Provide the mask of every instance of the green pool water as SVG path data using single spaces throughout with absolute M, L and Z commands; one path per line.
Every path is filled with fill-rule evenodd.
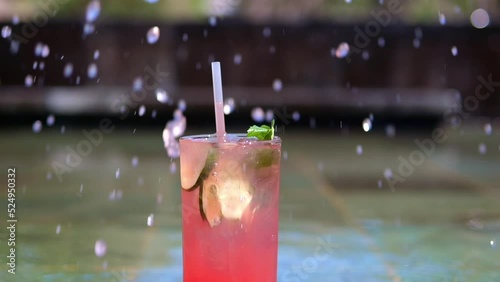
M 383 176 L 400 176 L 398 166 L 416 150 L 415 139 L 429 138 L 428 132 L 401 135 L 391 138 L 379 133 L 355 134 L 339 134 L 311 130 L 300 132 L 288 132 L 282 135 L 284 155 L 282 169 L 280 239 L 278 281 L 419 281 L 500 281 L 500 135 L 486 136 L 479 131 L 469 130 L 465 136 L 450 130 L 448 141 L 438 147 L 401 182 L 391 187 Z M 0 143 L 1 183 L 2 222 L 0 250 L 4 262 L 0 268 L 0 281 L 182 281 L 180 192 L 177 160 L 171 161 L 164 151 L 161 133 L 144 130 L 115 132 L 105 136 L 101 144 L 92 147 L 91 153 L 59 178 L 52 168 L 54 162 L 64 163 L 69 148 L 75 148 L 84 137 L 79 129 L 69 129 L 63 134 L 54 128 L 35 134 L 29 129 L 2 132 Z M 7 257 L 7 171 L 8 167 L 16 167 L 16 275 L 8 274 Z M 94 248 L 97 240 L 103 240 L 107 246 L 105 256 L 97 257 Z M 488 150 L 482 155 L 478 150 L 481 142 Z M 148 227 L 148 219 L 152 214 L 155 222 Z

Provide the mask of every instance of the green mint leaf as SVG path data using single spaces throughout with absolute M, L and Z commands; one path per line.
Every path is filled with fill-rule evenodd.
M 271 126 L 265 125 L 260 126 L 254 125 L 250 127 L 247 131 L 247 137 L 255 137 L 262 141 L 265 140 L 272 140 L 274 137 L 274 125 L 275 123 L 274 118 L 271 123 Z

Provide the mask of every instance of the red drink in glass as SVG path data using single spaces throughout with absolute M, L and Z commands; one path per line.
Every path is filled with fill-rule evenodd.
M 240 135 L 228 134 L 228 142 L 220 143 L 212 136 L 188 136 L 180 139 L 181 182 L 182 186 L 183 258 L 184 282 L 204 282 L 208 281 L 225 282 L 277 282 L 277 266 L 280 174 L 281 142 L 279 137 L 266 141 L 260 141 Z

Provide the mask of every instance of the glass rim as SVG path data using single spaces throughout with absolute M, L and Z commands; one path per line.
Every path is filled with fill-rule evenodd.
M 206 140 L 200 140 L 203 139 L 215 138 L 218 136 L 215 134 L 198 134 L 194 135 L 189 135 L 183 136 L 179 138 L 180 141 L 187 140 L 197 140 L 214 143 L 218 143 L 217 142 L 216 140 L 212 141 Z M 272 140 L 255 140 L 256 143 L 261 144 L 267 144 L 265 143 L 272 144 L 281 144 L 282 139 L 278 136 L 276 134 Z M 247 137 L 247 133 L 229 133 L 225 135 L 227 135 L 241 137 Z M 225 142 L 228 143 L 235 143 L 237 142 L 228 141 L 230 142 Z

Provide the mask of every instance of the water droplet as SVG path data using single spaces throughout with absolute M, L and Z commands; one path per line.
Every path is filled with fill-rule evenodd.
M 457 56 L 458 54 L 458 50 L 456 46 L 454 46 L 451 48 L 451 52 L 453 56 Z
M 264 110 L 260 107 L 256 107 L 252 109 L 251 114 L 252 119 L 256 122 L 260 123 L 264 121 L 265 115 Z
M 85 23 L 83 31 L 84 35 L 87 35 L 91 34 L 95 32 L 95 26 L 91 23 Z
M 14 15 L 12 18 L 12 24 L 14 25 L 18 25 L 20 23 L 20 19 L 18 15 Z
M 182 41 L 185 42 L 187 42 L 189 38 L 189 35 L 186 33 L 184 33 L 182 37 Z
M 242 55 L 238 53 L 236 55 L 235 53 L 233 60 L 234 64 L 239 65 L 241 64 L 242 60 Z
M 230 114 L 234 111 L 235 107 L 235 102 L 233 98 L 229 98 L 225 100 L 223 110 L 225 115 L 229 115 Z
M 274 54 L 276 51 L 276 49 L 274 45 L 271 45 L 269 48 L 269 53 Z
M 11 54 L 17 54 L 19 52 L 20 42 L 15 40 L 11 40 L 10 49 Z
M 43 45 L 41 52 L 41 57 L 46 58 L 48 57 L 50 53 L 50 49 L 48 45 Z
M 45 64 L 42 60 L 42 62 L 40 62 L 39 66 L 39 70 L 44 70 L 45 66 Z
M 60 130 L 61 134 L 63 134 L 65 133 L 65 129 L 66 129 L 64 125 L 61 126 L 61 132 Z
M 170 172 L 171 174 L 175 174 L 177 170 L 177 167 L 175 162 L 171 162 L 170 165 Z
M 76 85 L 79 85 L 80 84 L 80 80 L 81 80 L 80 76 L 77 76 L 75 80 Z
M 379 37 L 377 42 L 379 47 L 384 47 L 386 43 L 384 38 L 383 37 Z
M 439 21 L 439 22 L 441 25 L 445 25 L 446 23 L 446 18 L 444 14 L 440 12 L 438 13 Z
M 11 36 L 12 30 L 10 26 L 4 26 L 1 30 L 1 35 L 3 38 L 7 38 Z
M 271 36 L 272 32 L 270 28 L 269 27 L 265 27 L 263 30 L 263 36 L 267 38 Z
M 38 66 L 38 62 L 36 61 L 34 62 L 33 63 L 32 69 L 35 70 L 36 70 Z
M 209 25 L 213 27 L 215 27 L 217 24 L 217 18 L 215 16 L 211 16 L 210 18 L 209 16 Z
M 96 241 L 94 251 L 95 249 L 95 255 L 98 257 L 102 257 L 106 254 L 107 250 L 107 246 L 105 242 L 105 241 L 100 239 Z
M 160 30 L 157 26 L 153 26 L 155 27 L 150 28 L 147 33 L 147 42 L 150 44 L 155 44 L 158 40 L 160 36 Z
M 487 148 L 486 144 L 482 143 L 480 143 L 478 147 L 479 153 L 483 155 L 486 154 L 487 150 Z
M 492 131 L 492 127 L 490 123 L 488 123 L 484 125 L 484 130 L 486 134 L 487 135 L 491 135 Z
M 164 89 L 158 88 L 156 91 L 156 99 L 161 103 L 167 103 L 169 99 L 168 94 Z
M 133 156 L 131 160 L 131 163 L 133 167 L 137 167 L 139 162 L 139 160 L 137 156 Z
M 283 160 L 287 160 L 288 158 L 288 153 L 285 149 L 283 152 L 282 158 L 283 156 Z
M 44 46 L 44 44 L 40 42 L 38 42 L 35 46 L 35 55 L 36 57 L 40 57 L 42 54 Z
M 394 125 L 390 124 L 386 126 L 385 130 L 387 137 L 392 138 L 394 138 L 396 134 L 396 130 Z
M 84 185 L 82 184 L 81 183 L 79 192 L 82 193 L 83 191 Z
M 180 111 L 184 112 L 186 110 L 187 106 L 185 100 L 181 99 L 181 101 L 180 99 L 177 106 Z
M 366 132 L 370 131 L 372 128 L 372 123 L 371 119 L 367 118 L 365 118 L 362 123 L 363 130 Z
M 485 10 L 480 8 L 475 10 L 471 13 L 470 19 L 471 23 L 475 28 L 480 29 L 484 28 L 488 26 L 490 22 L 490 18 L 488 12 Z
M 420 46 L 420 39 L 416 38 L 413 40 L 413 44 L 414 48 L 418 49 Z
M 362 145 L 357 145 L 356 148 L 356 152 L 358 155 L 362 155 L 363 153 L 363 149 Z
M 379 189 L 382 188 L 382 180 L 378 180 L 378 181 L 377 185 Z
M 348 44 L 344 42 L 343 42 L 341 43 L 340 43 L 336 50 L 335 54 L 337 58 L 344 58 L 349 54 L 350 50 L 350 48 Z
M 95 60 L 99 59 L 100 55 L 100 51 L 99 50 L 95 50 L 93 56 L 94 60 Z
M 392 169 L 388 168 L 387 167 L 384 171 L 384 178 L 387 179 L 392 179 L 393 175 Z
M 300 113 L 298 111 L 294 111 L 292 114 L 292 119 L 296 122 L 300 120 Z
M 154 225 L 154 215 L 152 214 L 150 214 L 147 219 L 147 226 L 149 226 L 150 227 Z
M 146 110 L 146 109 L 145 105 L 141 105 L 139 108 L 138 114 L 139 116 L 143 116 L 145 114 Z
M 52 178 L 52 173 L 50 172 L 48 172 L 46 176 L 47 181 L 48 180 L 51 180 Z
M 143 88 L 143 79 L 140 77 L 136 77 L 133 82 L 133 91 L 138 92 Z
M 274 111 L 270 109 L 268 109 L 265 114 L 265 118 L 267 122 L 271 122 L 274 118 Z
M 91 63 L 88 67 L 87 71 L 87 75 L 90 79 L 94 79 L 97 75 L 98 73 L 98 68 L 96 64 L 95 63 Z
M 422 29 L 420 27 L 416 27 L 414 33 L 416 38 L 421 39 L 422 39 L 423 35 Z
M 369 52 L 366 50 L 362 52 L 362 56 L 363 60 L 367 60 L 371 57 L 370 56 Z
M 120 175 L 120 168 L 118 168 L 115 173 L 115 178 L 118 179 L 119 179 Z
M 61 225 L 57 225 L 56 228 L 56 234 L 60 234 L 61 229 Z
M 490 246 L 494 248 L 496 247 L 496 243 L 495 240 L 491 240 L 490 242 Z
M 160 0 L 143 0 L 146 2 L 152 4 L 152 3 L 156 3 Z
M 274 91 L 277 92 L 281 91 L 283 86 L 282 83 L 283 82 L 279 79 L 275 79 L 273 82 L 272 86 Z
M 92 0 L 88 5 L 86 11 L 86 21 L 89 22 L 93 22 L 98 18 L 101 11 L 101 4 L 99 0 Z
M 73 64 L 71 63 L 67 63 L 64 67 L 63 74 L 65 78 L 69 78 L 72 75 L 73 71 L 74 67 L 73 69 Z
M 154 118 L 152 119 L 156 118 L 157 114 L 157 111 L 155 110 L 153 110 L 151 114 L 151 118 Z
M 55 116 L 52 114 L 48 116 L 46 122 L 47 126 L 49 126 L 49 127 L 54 125 L 55 120 Z

